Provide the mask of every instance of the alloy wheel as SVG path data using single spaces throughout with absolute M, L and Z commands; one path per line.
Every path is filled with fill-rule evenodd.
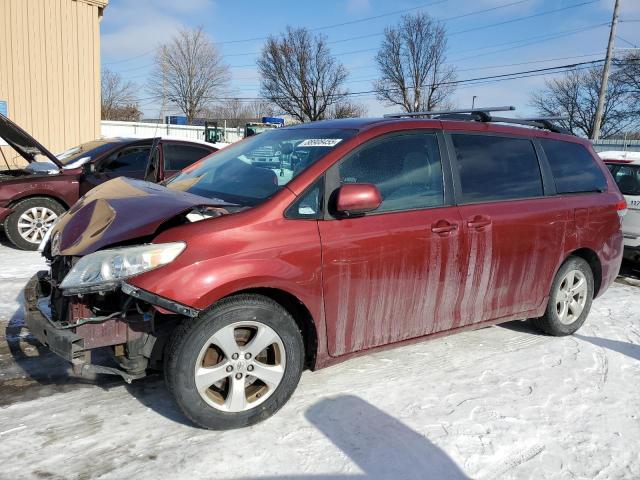
M 202 399 L 212 407 L 225 412 L 242 412 L 256 407 L 272 395 L 283 379 L 286 363 L 286 355 L 284 345 L 278 334 L 267 325 L 254 321 L 244 321 L 231 324 L 222 328 L 209 338 L 202 348 L 197 358 L 194 374 L 196 387 Z
M 586 303 L 588 290 L 587 280 L 583 272 L 579 270 L 571 270 L 565 275 L 560 283 L 556 298 L 556 309 L 559 321 L 563 324 L 569 325 L 575 322 L 580 316 L 584 309 Z
M 20 215 L 17 226 L 19 233 L 24 240 L 34 244 L 39 244 L 58 217 L 54 211 L 46 207 L 32 207 Z

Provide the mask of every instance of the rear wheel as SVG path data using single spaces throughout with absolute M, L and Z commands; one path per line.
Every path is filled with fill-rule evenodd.
M 175 400 L 187 417 L 201 427 L 219 430 L 248 426 L 264 420 L 276 412 L 290 398 L 298 383 L 303 368 L 304 350 L 301 334 L 289 313 L 277 303 L 261 295 L 239 295 L 222 301 L 198 320 L 186 320 L 176 331 L 169 345 L 165 361 L 165 376 L 168 387 Z
M 33 197 L 18 202 L 12 207 L 14 212 L 5 219 L 5 234 L 12 244 L 21 249 L 26 250 L 36 250 L 47 232 L 59 216 L 65 212 L 65 208 L 59 203 L 51 198 L 43 197 Z
M 584 322 L 590 311 L 594 292 L 594 282 L 592 270 L 587 262 L 579 257 L 569 257 L 559 269 L 553 282 L 546 311 L 542 317 L 533 320 L 534 324 L 545 333 L 556 336 L 569 335 L 577 331 Z

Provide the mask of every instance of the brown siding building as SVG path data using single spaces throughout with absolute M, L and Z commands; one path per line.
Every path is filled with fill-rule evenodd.
M 108 0 L 0 0 L 0 112 L 5 105 L 8 117 L 29 132 L 46 147 L 55 153 L 100 136 L 100 21 Z M 2 151 L 9 162 L 21 163 L 10 148 L 2 146 Z M 0 157 L 0 170 L 4 165 L 4 159 Z

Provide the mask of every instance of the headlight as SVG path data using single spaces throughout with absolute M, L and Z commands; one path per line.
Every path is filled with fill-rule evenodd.
M 126 247 L 95 252 L 80 259 L 65 277 L 60 285 L 65 295 L 111 289 L 117 287 L 123 279 L 154 269 L 172 262 L 185 248 L 186 244 L 182 242 L 173 242 L 175 243 L 154 244 L 132 247 Z

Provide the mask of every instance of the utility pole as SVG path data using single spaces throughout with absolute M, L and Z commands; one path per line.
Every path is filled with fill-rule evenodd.
M 592 138 L 594 141 L 599 139 L 603 113 L 606 93 L 609 77 L 610 68 L 613 54 L 620 4 L 620 0 L 615 0 L 615 2 L 608 43 L 600 88 L 597 108 L 595 116 L 594 128 Z
M 477 97 L 476 95 L 473 95 L 472 100 L 472 104 L 471 108 L 474 109 L 475 103 L 475 101 Z

